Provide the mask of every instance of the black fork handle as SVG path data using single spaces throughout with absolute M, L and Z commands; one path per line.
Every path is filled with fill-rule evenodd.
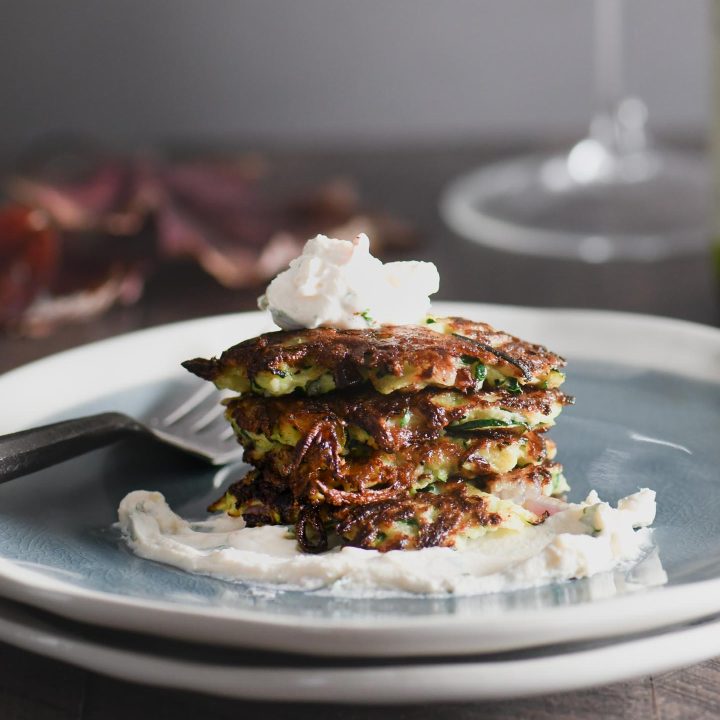
M 0 437 L 0 483 L 28 474 L 90 451 L 113 443 L 132 433 L 147 432 L 146 428 L 128 416 L 114 411 L 95 415 L 73 419 L 22 431 Z

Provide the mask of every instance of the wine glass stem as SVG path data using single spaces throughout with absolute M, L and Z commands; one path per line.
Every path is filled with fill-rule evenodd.
M 590 136 L 601 144 L 613 155 L 641 150 L 645 145 L 645 106 L 638 100 L 626 98 L 625 89 L 624 8 L 624 0 L 594 0 L 594 60 L 596 113 L 591 123 Z

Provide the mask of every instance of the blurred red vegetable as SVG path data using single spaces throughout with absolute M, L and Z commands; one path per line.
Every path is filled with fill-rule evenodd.
M 49 219 L 43 211 L 20 206 L 8 206 L 0 210 L 0 326 L 11 323 L 19 318 L 39 295 L 49 287 L 56 271 L 59 254 L 59 236 L 50 225 Z
M 59 233 L 43 210 L 33 209 L 18 205 L 0 207 L 0 327 L 10 328 L 27 336 L 45 335 L 64 322 L 85 320 L 100 314 L 117 302 L 130 303 L 138 299 L 142 290 L 142 277 L 138 263 L 120 260 L 112 255 L 97 253 L 98 243 L 91 243 L 89 248 Z

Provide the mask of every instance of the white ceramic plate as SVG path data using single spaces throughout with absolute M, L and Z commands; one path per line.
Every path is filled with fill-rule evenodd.
M 660 554 L 634 570 L 531 590 L 478 597 L 410 597 L 375 599 L 338 599 L 311 593 L 278 592 L 191 575 L 134 557 L 121 544 L 112 526 L 120 499 L 131 489 L 159 489 L 182 515 L 199 518 L 229 476 L 148 443 L 127 443 L 0 486 L 0 594 L 73 618 L 98 625 L 201 642 L 330 655 L 399 656 L 481 653 L 644 631 L 720 612 L 720 494 L 717 487 L 720 447 L 717 438 L 720 410 L 720 331 L 679 321 L 612 313 L 438 303 L 436 312 L 479 318 L 565 354 L 569 361 L 568 392 L 578 396 L 578 406 L 566 410 L 553 433 L 577 499 L 594 486 L 610 502 L 644 485 L 657 489 L 659 508 L 655 537 Z M 142 416 L 171 385 L 184 380 L 179 362 L 191 356 L 215 354 L 236 341 L 266 329 L 266 319 L 257 312 L 181 323 L 127 335 L 48 358 L 0 377 L 0 431 L 7 432 L 58 417 L 115 409 Z
M 688 627 L 677 628 L 621 641 L 598 641 L 563 647 L 553 647 L 480 657 L 443 659 L 419 663 L 399 660 L 380 662 L 316 659 L 198 646 L 164 640 L 149 641 L 144 637 L 118 632 L 99 631 L 0 600 L 0 638 L 18 647 L 123 680 L 234 698 L 282 702 L 299 701 L 327 703 L 342 702 L 365 704 L 451 702 L 503 699 L 577 690 L 673 670 L 720 655 L 720 621 L 716 618 Z

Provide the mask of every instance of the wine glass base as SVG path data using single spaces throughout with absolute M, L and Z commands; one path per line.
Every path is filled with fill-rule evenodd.
M 448 225 L 460 235 L 484 245 L 512 252 L 596 262 L 619 260 L 647 261 L 707 249 L 709 234 L 709 172 L 701 156 L 665 150 L 654 150 L 629 158 L 610 173 L 581 181 L 573 177 L 572 155 L 540 155 L 519 158 L 482 168 L 453 182 L 441 199 L 441 212 Z

